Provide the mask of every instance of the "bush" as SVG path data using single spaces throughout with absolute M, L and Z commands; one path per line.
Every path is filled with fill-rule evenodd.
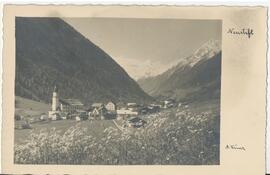
M 219 164 L 219 117 L 209 113 L 203 113 L 199 115 L 194 115 L 187 111 L 175 111 L 171 112 L 163 112 L 157 117 L 150 119 L 147 126 L 139 129 L 127 128 L 122 131 L 113 127 L 107 128 L 104 131 L 102 137 L 97 138 L 88 133 L 86 128 L 82 128 L 79 124 L 68 129 L 63 135 L 54 129 L 50 130 L 43 130 L 38 133 L 32 133 L 27 144 L 23 145 L 15 145 L 15 162 L 22 164 L 70 164 L 123 165 L 150 165 L 154 164 L 167 165 L 190 165 L 213 164 Z
M 16 114 L 15 115 L 15 120 L 17 120 L 17 121 L 22 119 L 20 115 Z
M 32 129 L 32 128 L 29 122 L 27 121 L 26 121 L 21 125 L 21 129 Z

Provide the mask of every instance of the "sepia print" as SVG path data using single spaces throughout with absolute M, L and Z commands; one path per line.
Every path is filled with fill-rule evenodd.
M 2 107 L 3 111 L 1 143 L 1 166 L 3 174 L 56 174 L 135 175 L 195 174 L 214 175 L 265 174 L 266 81 L 267 73 L 266 65 L 267 37 L 267 7 L 193 6 L 165 6 L 55 5 L 6 5 L 4 9 L 3 24 L 3 90 Z
M 218 165 L 220 157 L 220 129 L 221 51 L 222 20 L 170 19 L 103 18 L 69 18 L 47 17 L 17 17 L 15 21 L 16 47 L 15 106 L 14 164 L 72 164 L 95 165 Z

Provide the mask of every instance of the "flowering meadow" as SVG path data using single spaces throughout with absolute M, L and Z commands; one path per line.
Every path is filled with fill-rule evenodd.
M 104 129 L 103 133 L 98 137 L 89 132 L 86 127 L 82 127 L 80 123 L 71 127 L 63 133 L 53 128 L 48 130 L 43 129 L 36 133 L 31 133 L 26 144 L 16 144 L 14 150 L 15 151 L 14 158 L 15 163 L 20 164 L 78 164 L 101 165 L 215 165 L 219 164 L 219 124 L 220 116 L 210 111 L 197 114 L 192 113 L 188 110 L 173 109 L 169 111 L 163 111 L 159 113 L 145 116 L 147 123 L 144 127 L 140 128 L 124 127 L 121 129 L 112 126 Z

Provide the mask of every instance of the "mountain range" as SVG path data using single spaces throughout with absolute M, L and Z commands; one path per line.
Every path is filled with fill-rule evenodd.
M 221 77 L 221 49 L 220 42 L 216 40 L 210 40 L 199 48 L 192 54 L 186 58 L 180 59 L 179 63 L 163 73 L 156 76 L 139 79 L 137 82 L 142 88 L 146 92 L 150 95 L 156 98 L 163 99 L 169 98 L 173 98 L 179 101 L 186 101 L 220 99 Z
M 40 18 L 16 17 L 16 67 L 15 90 L 15 95 L 26 98 L 50 103 L 54 85 L 58 85 L 59 93 L 61 98 L 75 98 L 80 99 L 83 103 L 88 104 L 95 102 L 101 102 L 111 100 L 116 102 L 120 101 L 127 102 L 143 102 L 152 101 L 152 98 L 142 90 L 138 84 L 129 76 L 123 68 L 119 65 L 107 54 L 100 48 L 82 35 L 60 18 Z

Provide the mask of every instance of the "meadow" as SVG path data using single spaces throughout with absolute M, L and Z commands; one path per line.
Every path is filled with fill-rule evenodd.
M 219 122 L 220 118 L 218 104 L 210 105 L 206 103 L 204 107 L 199 108 L 196 104 L 187 108 L 175 108 L 143 117 L 148 122 L 145 127 L 138 129 L 127 127 L 122 130 L 118 129 L 114 124 L 112 120 L 94 121 L 86 121 L 78 122 L 70 120 L 56 121 L 49 123 L 39 123 L 33 124 L 33 129 L 21 130 L 15 130 L 15 147 L 14 162 L 18 164 L 78 164 L 101 165 L 215 165 L 219 164 Z M 117 121 L 120 127 L 122 121 Z

